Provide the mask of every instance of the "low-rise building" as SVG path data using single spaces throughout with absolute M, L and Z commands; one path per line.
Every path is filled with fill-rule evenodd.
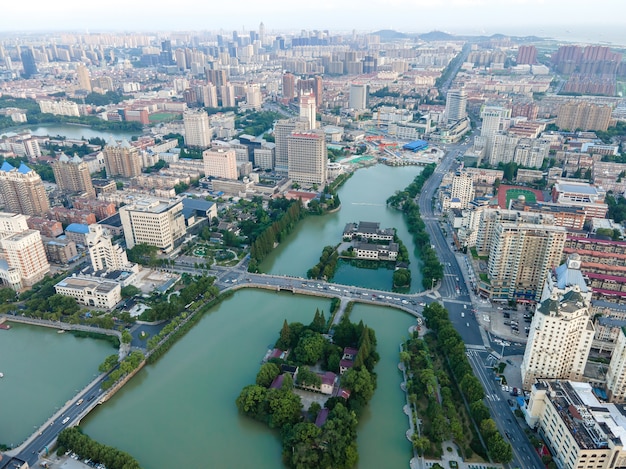
M 77 258 L 78 254 L 75 242 L 70 239 L 64 238 L 57 238 L 53 239 L 47 238 L 42 238 L 46 256 L 49 262 L 60 264 L 67 264 L 76 258 Z
M 57 294 L 73 297 L 82 305 L 110 310 L 114 308 L 121 300 L 121 287 L 119 283 L 107 280 L 95 278 L 89 278 L 77 276 L 68 277 L 55 285 L 55 290 Z
M 376 242 L 378 241 L 389 242 L 393 240 L 395 232 L 392 228 L 380 229 L 380 223 L 376 222 L 368 222 L 360 221 L 358 225 L 355 223 L 348 223 L 344 229 L 343 236 L 344 240 L 359 239 L 365 239 Z
M 397 258 L 399 248 L 397 243 L 390 243 L 387 245 L 381 245 L 362 242 L 356 242 L 354 248 L 357 259 L 378 260 L 385 261 L 395 261 Z

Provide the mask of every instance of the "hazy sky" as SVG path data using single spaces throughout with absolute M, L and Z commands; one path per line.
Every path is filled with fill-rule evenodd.
M 0 32 L 26 30 L 166 30 L 244 30 L 257 29 L 259 22 L 263 21 L 267 30 L 321 29 L 371 31 L 382 29 L 393 29 L 410 32 L 424 32 L 440 30 L 456 33 L 492 33 L 496 32 L 518 34 L 527 27 L 534 34 L 550 26 L 558 26 L 573 33 L 582 32 L 590 26 L 624 29 L 623 13 L 626 9 L 624 0 L 386 0 L 322 0 L 296 1 L 274 0 L 167 0 L 112 0 L 102 1 L 80 0 L 0 0 Z

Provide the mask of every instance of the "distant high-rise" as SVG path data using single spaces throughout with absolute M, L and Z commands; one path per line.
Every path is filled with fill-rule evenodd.
M 192 147 L 204 149 L 209 147 L 211 142 L 211 133 L 208 114 L 204 111 L 186 111 L 183 116 L 185 132 L 185 145 Z
M 222 86 L 226 84 L 228 79 L 226 70 L 205 69 L 205 72 L 208 83 L 213 83 L 218 89 Z
M 316 109 L 315 98 L 313 94 L 309 92 L 300 94 L 299 103 L 299 115 L 301 119 L 306 119 L 309 123 L 310 129 L 315 129 L 316 125 Z
M 91 177 L 87 163 L 83 162 L 76 154 L 72 159 L 63 153 L 58 159 L 51 164 L 56 182 L 59 189 L 71 192 L 84 193 L 89 197 L 95 197 L 95 190 L 93 186 Z
M 220 92 L 222 107 L 236 107 L 236 102 L 234 86 L 230 83 L 227 83 L 220 87 Z
M 609 125 L 612 111 L 612 107 L 608 105 L 603 105 L 580 101 L 569 101 L 558 107 L 556 124 L 560 129 L 574 131 L 578 129 L 585 131 L 591 131 L 595 130 L 606 131 Z
M 521 45 L 518 49 L 517 58 L 516 60 L 518 65 L 527 64 L 531 65 L 536 63 L 537 54 L 537 50 L 535 46 L 531 45 Z
M 25 78 L 29 78 L 38 73 L 38 70 L 35 61 L 34 55 L 32 49 L 29 47 L 21 47 L 21 59 L 23 67 L 23 75 Z
M 76 69 L 79 89 L 90 92 L 92 91 L 92 87 L 91 82 L 90 73 L 86 66 L 79 64 Z
M 0 240 L 0 247 L 6 259 L 6 264 L 0 267 L 0 278 L 10 287 L 18 291 L 25 287 L 31 286 L 42 279 L 50 269 L 41 237 L 40 232 L 36 230 L 26 230 L 21 232 L 12 234 Z
M 141 157 L 137 148 L 130 145 L 128 141 L 124 140 L 120 143 L 110 140 L 104 148 L 104 158 L 107 177 L 112 177 L 119 176 L 127 178 L 137 177 L 141 172 Z
M 261 22 L 259 26 L 259 39 L 262 45 L 263 43 L 264 45 L 265 37 L 265 27 L 263 22 Z
M 275 171 L 282 173 L 288 173 L 288 145 L 287 138 L 293 131 L 302 132 L 310 130 L 310 125 L 308 119 L 297 119 L 283 119 L 276 122 L 274 129 L 275 142 L 276 146 L 275 151 Z
M 288 149 L 288 177 L 295 182 L 307 184 L 317 184 L 320 188 L 326 183 L 327 169 L 327 151 L 324 133 L 320 131 L 312 131 L 308 132 L 293 132 L 287 137 Z
M 510 110 L 497 106 L 486 106 L 482 112 L 482 123 L 481 136 L 484 140 L 485 146 L 485 156 L 488 162 L 490 160 L 491 156 L 494 139 L 497 133 L 501 131 L 502 123 L 505 118 L 510 116 Z
M 368 84 L 350 84 L 349 104 L 349 108 L 356 110 L 363 110 L 367 108 Z
M 296 78 L 292 73 L 286 72 L 282 78 L 282 94 L 283 98 L 287 101 L 292 101 L 296 96 L 295 92 L 295 88 Z
M 0 168 L 0 192 L 4 201 L 6 210 L 10 212 L 19 213 L 26 215 L 44 215 L 49 209 L 49 201 L 40 176 L 34 171 L 23 163 L 17 169 L 7 162 L 4 162 Z
M 93 270 L 96 271 L 106 271 L 123 270 L 130 267 L 126 251 L 118 244 L 113 244 L 110 236 L 106 235 L 101 225 L 97 224 L 93 224 L 89 226 L 89 231 L 86 237 L 86 246 L 88 247 Z
M 445 116 L 448 121 L 457 121 L 466 117 L 467 115 L 467 97 L 465 92 L 462 88 L 458 90 L 449 90 L 446 99 Z
M 206 177 L 216 177 L 228 179 L 237 179 L 237 163 L 235 150 L 231 149 L 211 149 L 203 151 L 204 170 Z

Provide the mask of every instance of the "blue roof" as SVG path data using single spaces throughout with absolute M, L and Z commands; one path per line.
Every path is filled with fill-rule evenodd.
M 18 169 L 18 172 L 25 174 L 29 173 L 33 170 L 26 165 L 27 164 L 21 163 Z
M 6 161 L 5 160 L 0 168 L 1 171 L 8 172 L 15 169 L 16 168 Z
M 65 231 L 67 232 L 67 231 L 76 233 L 85 234 L 89 233 L 89 226 L 85 224 L 73 223 L 69 225 L 68 226 Z
M 416 151 L 424 149 L 428 147 L 428 143 L 424 140 L 415 140 L 404 145 L 403 148 L 404 149 L 412 151 Z

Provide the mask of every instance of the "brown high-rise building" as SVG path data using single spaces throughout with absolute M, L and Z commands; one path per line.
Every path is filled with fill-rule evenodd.
M 130 178 L 138 176 L 141 172 L 141 159 L 137 148 L 131 146 L 127 140 L 123 140 L 120 144 L 112 140 L 104 147 L 104 156 L 106 172 L 108 177 L 121 176 L 121 177 Z
M 556 124 L 560 129 L 573 131 L 577 130 L 590 131 L 598 130 L 602 131 L 606 131 L 609 125 L 612 111 L 612 107 L 607 105 L 599 105 L 582 101 L 578 102 L 574 101 L 570 101 L 561 105 L 558 110 Z
M 536 63 L 537 54 L 537 50 L 535 46 L 531 45 L 521 45 L 518 49 L 517 59 L 516 60 L 518 65 L 521 64 L 529 64 L 531 65 Z
M 70 192 L 84 193 L 89 197 L 95 197 L 95 192 L 89 171 L 88 165 L 77 156 L 70 158 L 66 155 L 62 154 L 57 161 L 53 162 L 52 165 L 55 180 L 59 189 Z
M 208 82 L 214 84 L 218 89 L 226 84 L 228 80 L 227 73 L 225 70 L 221 70 L 207 69 L 205 72 Z
M 294 75 L 286 71 L 282 78 L 282 94 L 283 98 L 287 101 L 291 101 L 296 97 L 295 87 L 296 79 Z
M 297 87 L 298 97 L 305 93 L 311 92 L 315 98 L 316 104 L 316 108 L 319 109 L 322 102 L 322 98 L 323 84 L 321 76 L 315 76 L 315 77 L 306 79 L 302 79 L 298 80 Z
M 6 211 L 16 213 L 20 213 L 26 215 L 44 215 L 49 209 L 49 201 L 40 176 L 34 171 L 23 163 L 17 169 L 5 161 L 0 168 L 0 192 L 3 198 Z

